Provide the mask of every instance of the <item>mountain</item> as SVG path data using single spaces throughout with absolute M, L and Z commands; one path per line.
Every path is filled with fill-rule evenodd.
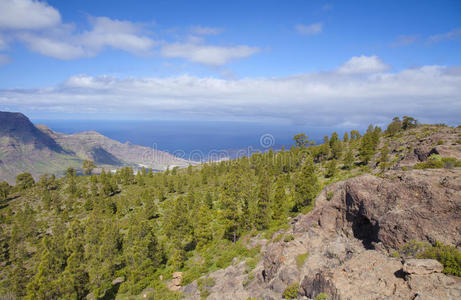
M 239 299 L 460 299 L 461 289 L 461 129 L 442 125 L 409 124 L 406 116 L 403 121 L 395 119 L 384 132 L 378 127 L 371 126 L 363 135 L 354 129 L 340 140 L 333 132 L 327 143 L 309 146 L 306 135 L 295 136 L 296 145 L 287 150 L 270 151 L 236 159 L 165 172 L 134 174 L 127 169 L 114 173 L 106 172 L 91 176 L 68 175 L 62 178 L 46 177 L 35 183 L 25 176 L 14 188 L 0 182 L 0 298 L 17 299 Z M 94 132 L 66 136 L 39 125 L 41 132 L 52 138 L 61 149 L 51 153 L 78 156 L 116 164 L 131 146 L 112 141 Z
M 461 289 L 461 217 L 461 127 L 423 126 L 389 138 L 381 138 L 380 148 L 387 146 L 392 160 L 387 171 L 379 172 L 379 153 L 369 162 L 370 172 L 380 176 L 366 174 L 328 185 L 317 196 L 314 209 L 306 214 L 301 214 L 291 219 L 288 228 L 277 231 L 269 240 L 258 236 L 250 239 L 247 245 L 259 245 L 261 258 L 257 264 L 249 268 L 248 260 L 235 263 L 227 268 L 212 273 L 180 288 L 186 299 L 200 300 L 203 293 L 203 281 L 212 282 L 207 288 L 207 299 L 282 299 L 316 299 L 460 299 Z
M 136 168 L 143 167 L 162 170 L 169 166 L 186 167 L 189 162 L 164 152 L 152 148 L 125 143 L 121 143 L 106 137 L 94 131 L 85 132 L 68 135 L 56 132 L 43 125 L 35 125 L 22 113 L 0 112 L 0 181 L 4 180 L 13 184 L 17 175 L 23 172 L 30 172 L 35 178 L 45 173 L 52 173 L 61 174 L 69 167 L 80 169 L 84 159 L 93 160 L 99 168 L 113 169 L 125 166 L 130 166 Z

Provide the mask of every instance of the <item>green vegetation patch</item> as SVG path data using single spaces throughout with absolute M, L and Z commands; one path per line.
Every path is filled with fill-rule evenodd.
M 323 293 L 319 293 L 314 299 L 315 300 L 325 300 L 329 299 L 328 295 L 322 292 Z
M 434 259 L 440 262 L 444 266 L 443 272 L 446 274 L 453 275 L 461 277 L 461 252 L 454 247 L 455 246 L 446 245 L 440 242 L 437 242 L 433 245 L 429 244 L 429 243 L 412 240 L 401 248 L 400 251 L 394 251 L 391 256 L 397 257 L 401 256 L 406 257 L 424 259 Z
M 302 267 L 305 261 L 309 255 L 309 253 L 303 253 L 305 254 L 300 254 L 296 256 L 295 260 L 296 260 L 297 267 L 300 268 Z
M 416 169 L 429 169 L 444 168 L 448 168 L 461 167 L 461 160 L 456 160 L 458 159 L 450 157 L 446 157 L 442 158 L 440 155 L 436 154 L 432 154 L 428 159 L 427 161 L 418 163 L 414 165 L 415 170 Z
M 288 299 L 296 299 L 298 294 L 299 287 L 299 283 L 294 283 L 288 286 L 287 286 L 282 295 L 283 298 Z

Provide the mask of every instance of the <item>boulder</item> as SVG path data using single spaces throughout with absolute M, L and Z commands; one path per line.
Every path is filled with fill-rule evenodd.
M 410 259 L 406 260 L 403 266 L 403 270 L 405 273 L 419 275 L 425 275 L 435 273 L 442 273 L 443 269 L 443 267 L 441 263 L 436 260 L 432 259 Z

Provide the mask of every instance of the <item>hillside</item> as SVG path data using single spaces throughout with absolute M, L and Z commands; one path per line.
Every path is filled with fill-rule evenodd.
M 17 175 L 24 172 L 30 172 L 36 179 L 41 175 L 46 173 L 61 176 L 69 166 L 80 170 L 83 160 L 92 160 L 100 168 L 113 169 L 124 166 L 131 166 L 135 168 L 145 167 L 162 170 L 169 166 L 179 166 L 184 167 L 188 165 L 187 161 L 175 157 L 165 152 L 150 148 L 127 143 L 123 144 L 108 138 L 94 131 L 68 135 L 55 132 L 44 125 L 34 126 L 27 117 L 20 113 L 0 112 L 0 180 L 5 180 L 11 184 L 14 183 Z
M 371 126 L 363 135 L 356 131 L 347 132 L 341 140 L 335 132 L 320 145 L 310 146 L 308 137 L 302 134 L 295 136 L 295 145 L 288 150 L 258 154 L 234 160 L 177 168 L 158 173 L 140 172 L 135 176 L 131 167 L 120 168 L 116 173 L 84 176 L 68 173 L 65 178 L 42 177 L 36 184 L 24 176 L 16 187 L 0 184 L 0 295 L 32 299 L 282 299 L 326 299 L 458 299 L 461 294 L 461 185 L 461 129 L 440 125 L 405 125 L 405 119 L 385 130 Z M 49 132 L 65 152 L 70 151 L 73 137 Z M 103 136 L 89 137 L 97 133 L 77 134 L 76 141 L 88 138 L 110 149 Z M 72 149 L 85 155 L 85 148 Z
M 252 243 L 262 245 L 259 262 L 255 265 L 249 264 L 249 260 L 235 263 L 227 268 L 210 274 L 182 288 L 186 299 L 200 299 L 204 289 L 200 285 L 203 280 L 214 283 L 206 287 L 208 299 L 279 299 L 283 294 L 287 298 L 322 299 L 459 299 L 461 295 L 461 278 L 452 275 L 461 276 L 461 170 L 461 129 L 443 126 L 421 125 L 417 128 L 381 138 L 380 145 L 381 150 L 370 160 L 371 172 L 379 175 L 378 177 L 368 174 L 327 185 L 315 200 L 315 208 L 310 213 L 298 215 L 290 221 L 290 226 L 275 233 L 270 239 L 252 238 Z M 384 147 L 390 155 L 384 171 L 379 169 L 379 161 Z M 453 159 L 441 159 L 444 163 L 437 166 L 430 161 L 439 161 L 439 156 Z M 443 265 L 435 260 L 443 261 Z

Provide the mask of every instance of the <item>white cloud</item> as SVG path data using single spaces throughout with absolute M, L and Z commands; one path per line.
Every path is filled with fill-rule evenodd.
M 89 53 L 98 53 L 106 46 L 137 54 L 144 54 L 149 52 L 156 43 L 148 37 L 143 35 L 141 26 L 128 21 L 113 20 L 106 17 L 90 18 L 93 26 L 91 30 L 82 34 L 79 38 L 82 45 L 86 48 Z
M 433 35 L 428 38 L 427 43 L 432 44 L 444 41 L 450 40 L 454 40 L 460 38 L 461 38 L 461 28 L 457 28 L 448 32 L 440 34 Z
M 299 24 L 295 26 L 295 30 L 296 29 L 298 33 L 305 35 L 313 35 L 320 34 L 323 30 L 323 24 L 321 23 L 313 23 L 315 24 L 307 25 Z
M 183 58 L 191 61 L 208 65 L 217 66 L 223 65 L 233 60 L 248 57 L 260 51 L 258 47 L 251 47 L 246 45 L 225 47 L 219 46 L 207 45 L 191 42 L 186 43 L 179 43 L 167 44 L 163 46 L 161 52 L 163 56 L 170 58 Z
M 353 57 L 337 69 L 337 72 L 341 74 L 359 74 L 368 73 L 381 72 L 389 69 L 390 67 L 379 59 L 377 56 L 365 56 L 364 55 L 360 56 Z
M 37 35 L 35 34 L 25 33 L 19 35 L 19 38 L 26 43 L 31 50 L 46 56 L 48 56 L 64 60 L 67 60 L 79 58 L 85 56 L 85 52 L 80 45 L 76 45 L 70 42 L 69 39 L 65 40 L 61 40 L 57 38 Z
M 2 30 L 7 32 L 9 38 L 8 41 L 17 40 L 26 43 L 29 49 L 43 55 L 65 60 L 95 56 L 108 47 L 125 51 L 138 55 L 145 55 L 150 53 L 156 42 L 143 33 L 143 26 L 132 22 L 116 20 L 105 17 L 90 17 L 90 30 L 81 33 L 75 30 L 74 25 L 62 23 L 59 11 L 44 2 L 29 0 L 0 0 L 0 49 L 5 49 L 9 45 L 1 33 Z
M 205 44 L 202 37 L 190 36 L 185 42 L 179 43 L 172 42 L 168 43 L 157 41 L 151 38 L 144 25 L 128 21 L 112 19 L 105 17 L 89 17 L 90 29 L 80 32 L 72 25 L 61 22 L 61 17 L 58 11 L 44 2 L 29 0 L 0 0 L 0 50 L 6 49 L 11 41 L 19 41 L 26 44 L 30 50 L 49 57 L 65 60 L 96 56 L 107 48 L 116 49 L 132 53 L 136 55 L 147 56 L 151 55 L 156 47 L 163 46 L 160 50 L 163 56 L 171 58 L 181 58 L 195 62 L 213 66 L 220 66 L 233 60 L 246 57 L 259 52 L 259 48 L 246 46 L 246 45 L 225 47 Z M 219 34 L 222 29 L 209 27 L 197 26 L 189 28 L 196 35 L 206 35 Z M 3 36 L 2 31 L 8 33 L 8 40 Z
M 121 50 L 138 55 L 147 55 L 157 42 L 142 34 L 142 26 L 131 22 L 115 20 L 104 17 L 90 17 L 91 29 L 80 34 L 75 32 L 72 26 L 61 23 L 59 27 L 40 32 L 27 31 L 18 32 L 15 37 L 21 41 L 26 43 L 31 50 L 44 55 L 59 59 L 67 60 L 85 57 L 92 57 L 97 55 L 107 47 Z
M 31 111 L 58 112 L 62 115 L 80 113 L 100 115 L 112 114 L 117 118 L 124 117 L 194 119 L 207 119 L 222 120 L 226 119 L 261 120 L 269 118 L 310 124 L 316 126 L 345 124 L 352 123 L 366 125 L 370 122 L 386 122 L 396 115 L 411 115 L 423 121 L 454 123 L 459 121 L 461 113 L 461 69 L 438 66 L 425 66 L 420 68 L 408 69 L 395 73 L 388 72 L 364 74 L 358 77 L 353 74 L 339 74 L 335 71 L 312 73 L 297 76 L 277 78 L 248 78 L 233 80 L 194 77 L 186 75 L 166 78 L 118 78 L 105 76 L 95 77 L 84 75 L 74 76 L 60 86 L 38 89 L 0 90 L 0 104 L 19 111 Z
M 1 54 L 0 52 L 0 66 L 8 63 L 12 60 L 11 59 L 8 55 Z
M 0 28 L 7 29 L 30 29 L 32 30 L 45 28 L 54 26 L 59 24 L 61 20 L 60 13 L 54 8 L 43 2 L 32 0 L 2 0 L 0 3 Z
M 223 29 L 219 28 L 209 27 L 198 26 L 194 26 L 190 28 L 190 29 L 193 34 L 202 35 L 216 35 L 221 33 Z

